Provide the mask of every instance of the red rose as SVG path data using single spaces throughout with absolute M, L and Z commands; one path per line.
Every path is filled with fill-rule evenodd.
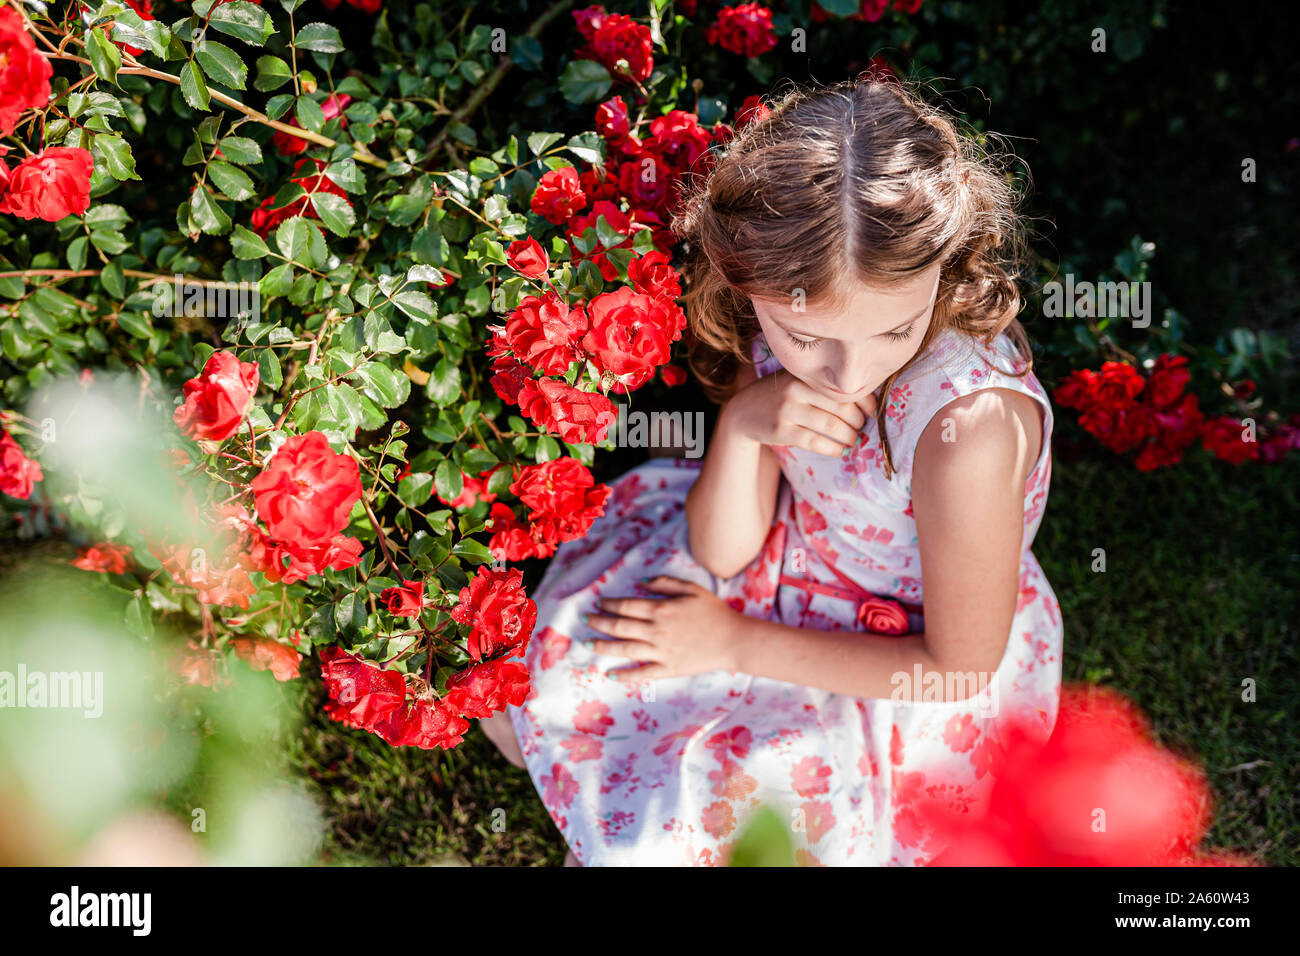
M 185 382 L 183 386 L 185 401 L 175 409 L 173 417 L 176 425 L 191 439 L 222 441 L 237 432 L 248 410 L 261 378 L 257 364 L 240 362 L 231 351 L 217 351 L 209 357 L 200 375 Z
M 627 105 L 621 96 L 616 95 L 601 103 L 597 109 L 595 126 L 599 134 L 612 145 L 619 145 L 627 139 L 630 131 L 630 125 Z
M 555 292 L 549 290 L 540 297 L 526 296 L 512 313 L 505 326 L 505 342 L 517 357 L 544 374 L 563 375 L 578 357 L 576 347 L 581 341 L 589 326 L 587 315 L 581 307 L 571 309 Z
M 679 273 L 671 266 L 669 256 L 662 251 L 654 250 L 628 262 L 628 277 L 636 291 L 646 295 L 672 300 L 676 299 L 682 295 Z
M 334 453 L 322 432 L 313 431 L 286 439 L 263 472 L 252 479 L 250 487 L 254 493 L 257 513 L 266 523 L 273 538 L 307 548 L 326 544 L 347 525 L 349 513 L 362 494 L 358 465 L 349 455 Z
M 1248 441 L 1244 436 L 1246 426 L 1238 419 L 1228 416 L 1219 416 L 1204 422 L 1202 437 L 1203 447 L 1220 459 L 1235 464 L 1240 464 L 1257 458 L 1259 454 L 1259 441 Z
M 330 698 L 324 707 L 325 713 L 333 719 L 358 729 L 372 730 L 375 725 L 403 706 L 406 700 L 405 679 L 401 673 L 384 669 L 331 645 L 321 650 L 322 678 Z
M 600 21 L 586 45 L 574 54 L 578 58 L 593 59 L 601 63 L 615 79 L 624 82 L 643 82 L 648 79 L 653 69 L 653 40 L 649 27 L 635 22 L 631 17 L 625 14 L 607 14 Z
M 0 431 L 0 493 L 23 499 L 29 499 L 35 483 L 43 480 L 43 472 L 39 463 L 27 457 L 21 448 L 8 432 Z
M 613 292 L 599 295 L 586 306 L 592 329 L 583 337 L 582 345 L 601 371 L 611 373 L 629 388 L 643 384 L 653 373 L 654 368 L 667 362 L 670 357 L 670 343 L 677 340 L 685 326 L 685 316 L 677 305 L 667 299 L 640 294 L 625 285 Z
M 771 116 L 771 111 L 758 95 L 752 95 L 745 98 L 736 114 L 735 131 L 739 131 L 753 122 L 759 122 Z
M 539 279 L 548 272 L 549 260 L 545 251 L 535 239 L 529 238 L 512 242 L 506 251 L 508 265 L 513 271 L 532 279 Z
M 677 366 L 669 364 L 661 367 L 660 372 L 664 384 L 668 386 L 677 386 L 683 384 L 686 379 L 686 375 L 685 371 Z
M 307 547 L 291 542 L 277 542 L 259 533 L 258 542 L 250 545 L 250 570 L 258 570 L 265 574 L 272 583 L 292 584 L 322 572 L 326 569 L 344 570 L 360 563 L 363 548 L 359 539 L 336 533 L 325 545 Z
M 52 70 L 49 60 L 38 54 L 32 37 L 25 31 L 23 19 L 12 6 L 7 5 L 0 9 L 0 136 L 12 135 L 19 116 L 27 110 L 42 108 L 48 103 L 51 93 L 50 81 Z
M 1182 395 L 1190 379 L 1190 373 L 1187 368 L 1188 360 L 1186 356 L 1166 354 L 1161 354 L 1157 359 L 1147 381 L 1143 398 L 1156 409 L 1164 409 L 1176 402 Z
M 489 380 L 499 397 L 509 404 L 518 404 L 519 396 L 525 385 L 531 380 L 531 373 L 529 367 L 517 362 L 512 362 L 502 369 L 491 376 Z
M 579 175 L 579 184 L 588 202 L 594 205 L 601 202 L 612 203 L 617 209 L 617 203 L 620 197 L 618 174 L 612 162 L 602 167 L 593 167 L 582 171 Z M 634 144 L 634 138 L 630 137 L 627 143 L 638 149 L 640 144 Z
M 1093 391 L 1093 400 L 1107 407 L 1120 407 L 1127 406 L 1138 397 L 1145 385 L 1145 381 L 1137 370 L 1127 363 L 1109 361 L 1104 363 L 1096 380 Z
M 585 40 L 590 41 L 594 36 L 596 31 L 602 24 L 608 15 L 602 5 L 594 5 L 589 7 L 571 12 L 571 16 L 574 18 L 576 27 Z
M 300 677 L 300 666 L 303 656 L 292 648 L 277 641 L 264 638 L 242 637 L 234 637 L 228 642 L 236 654 L 247 662 L 253 670 L 264 671 L 269 670 L 277 681 L 284 682 Z
M 77 557 L 70 562 L 73 566 L 84 570 L 104 573 L 125 574 L 130 566 L 131 549 L 127 546 L 104 542 L 79 549 Z
M 700 126 L 697 114 L 675 109 L 653 119 L 650 124 L 650 136 L 643 144 L 646 149 L 654 149 L 678 174 L 690 171 L 705 172 L 704 163 L 698 170 L 694 169 L 701 156 L 707 156 L 712 137 L 709 131 Z
M 857 621 L 868 632 L 886 635 L 902 635 L 908 633 L 909 625 L 908 614 L 897 601 L 872 595 L 865 598 L 858 604 Z
M 619 167 L 619 192 L 634 206 L 653 209 L 666 208 L 672 194 L 671 189 L 674 180 L 673 171 L 653 150 L 644 149 L 629 156 Z
M 511 705 L 519 706 L 526 700 L 530 687 L 528 669 L 522 662 L 510 659 L 496 659 L 475 664 L 455 675 L 447 681 L 443 702 L 448 709 L 467 718 L 487 718 Z
M 77 147 L 50 147 L 24 160 L 8 174 L 8 187 L 0 197 L 0 213 L 8 213 L 24 219 L 40 219 L 56 223 L 69 215 L 79 215 L 85 212 L 90 202 L 90 180 L 94 161 L 90 151 Z
M 418 618 L 424 607 L 424 585 L 422 581 L 403 580 L 402 585 L 383 589 L 380 593 L 380 600 L 384 603 L 391 614 L 396 617 Z
M 542 175 L 530 203 L 531 210 L 556 225 L 562 225 L 587 203 L 579 181 L 578 171 L 573 166 L 566 166 L 556 170 L 551 170 Z
M 748 57 L 756 57 L 775 48 L 777 41 L 770 10 L 756 3 L 746 3 L 733 7 L 723 7 L 719 12 L 716 22 L 704 31 L 706 41 L 714 45 L 718 45 L 731 52 Z
M 518 403 L 522 413 L 544 430 L 557 434 L 563 442 L 574 444 L 598 444 L 604 441 L 608 429 L 617 419 L 617 412 L 611 400 L 598 393 L 583 391 L 551 378 L 530 379 L 524 382 L 518 393 Z
M 498 502 L 492 505 L 487 526 L 494 531 L 488 546 L 494 558 L 501 561 L 518 561 L 533 557 L 542 558 L 551 556 L 560 542 L 555 527 L 544 521 L 534 525 L 519 520 L 512 509 L 503 503 Z
M 308 140 L 276 129 L 273 136 L 273 142 L 278 153 L 283 156 L 297 155 L 305 151 L 314 144 Z M 348 122 L 342 113 L 351 101 L 351 97 L 345 94 L 341 95 L 332 94 L 320 105 L 326 121 L 339 117 L 341 124 L 345 130 Z M 289 125 L 301 128 L 301 124 L 295 119 L 290 119 Z
M 467 642 L 467 651 L 473 660 L 478 661 L 486 657 L 508 656 L 525 650 L 535 622 L 537 609 L 535 603 L 527 597 L 522 587 L 522 575 L 518 568 L 499 570 L 481 565 L 468 585 L 459 591 L 459 602 L 449 613 L 458 623 L 472 627 Z
M 1096 388 L 1097 376 L 1094 371 L 1086 369 L 1072 371 L 1055 391 L 1053 397 L 1058 404 L 1068 408 L 1083 409 L 1092 403 Z
M 413 746 L 423 749 L 443 748 L 450 749 L 463 741 L 463 734 L 469 730 L 469 724 L 438 700 L 418 699 L 409 708 L 403 704 L 375 723 L 370 729 L 392 746 Z
M 925 831 L 933 832 L 937 844 L 946 848 L 928 865 L 958 866 L 1170 866 L 1247 864 L 1251 861 L 1238 857 L 1208 856 L 1197 849 L 1210 824 L 1211 792 L 1203 769 L 1155 742 L 1145 716 L 1128 700 L 1113 690 L 1094 686 L 1064 686 L 1055 725 L 1049 737 L 1043 732 L 1041 714 L 1021 710 L 999 719 L 999 746 L 980 755 L 994 780 L 987 798 L 971 811 L 956 812 L 948 799 L 924 797 L 918 790 L 914 808 Z M 1078 820 L 1089 820 L 1099 806 L 1106 809 L 1105 828 L 1079 827 Z
M 594 520 L 604 514 L 604 506 L 612 490 L 606 484 L 596 484 L 591 472 L 578 460 L 569 456 L 522 468 L 518 478 L 510 485 L 510 489 L 529 510 L 530 525 L 549 527 L 554 538 L 563 541 L 573 540 L 586 534 Z

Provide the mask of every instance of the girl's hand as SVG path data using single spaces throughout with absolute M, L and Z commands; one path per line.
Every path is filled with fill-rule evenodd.
M 762 444 L 796 446 L 821 454 L 838 457 L 855 445 L 868 417 L 876 413 L 877 401 L 874 393 L 855 403 L 837 403 L 819 393 L 784 369 L 780 369 L 740 389 L 727 404 L 726 410 L 732 421 L 732 426 L 739 434 Z
M 627 682 L 691 675 L 718 670 L 734 670 L 733 650 L 744 616 L 706 588 L 693 582 L 665 575 L 647 580 L 643 588 L 668 595 L 664 598 L 602 598 L 598 605 L 610 614 L 588 614 L 586 624 L 619 640 L 592 639 L 589 644 L 599 653 L 630 658 L 637 663 L 607 671 L 607 676 Z

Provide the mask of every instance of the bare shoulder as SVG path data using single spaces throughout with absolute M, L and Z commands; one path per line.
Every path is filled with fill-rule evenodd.
M 1032 470 L 1041 452 L 1043 411 L 1039 403 L 1025 393 L 1008 388 L 992 387 L 978 390 L 944 405 L 925 427 L 917 446 L 914 479 L 965 482 L 1013 473 L 1023 482 Z

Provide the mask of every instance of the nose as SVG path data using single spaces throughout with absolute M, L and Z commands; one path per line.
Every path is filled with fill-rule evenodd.
M 870 359 L 865 353 L 858 352 L 853 354 L 843 354 L 839 363 L 832 368 L 827 370 L 827 377 L 832 387 L 842 392 L 851 393 L 864 386 L 869 377 Z

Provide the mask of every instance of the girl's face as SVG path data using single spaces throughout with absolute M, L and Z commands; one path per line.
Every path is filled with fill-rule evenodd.
M 824 311 L 794 299 L 783 301 L 751 297 L 758 321 L 770 348 L 785 369 L 818 392 L 839 403 L 854 403 L 869 396 L 914 355 L 931 321 L 941 266 L 937 263 L 916 278 L 887 291 L 857 284 L 845 310 L 837 312 Z

